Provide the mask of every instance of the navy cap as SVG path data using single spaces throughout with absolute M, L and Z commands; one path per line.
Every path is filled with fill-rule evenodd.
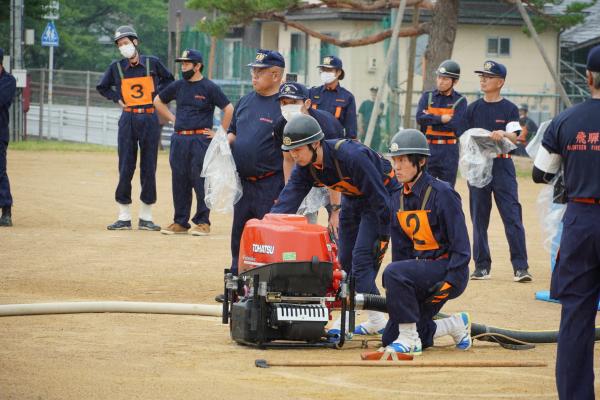
M 342 71 L 338 79 L 341 80 L 344 78 L 345 74 L 343 67 L 342 61 L 339 57 L 332 55 L 323 56 L 322 63 L 317 66 L 319 68 L 334 68 Z
M 340 58 L 333 55 L 329 55 L 324 57 L 323 56 L 322 63 L 318 65 L 319 69 L 321 67 L 329 68 L 342 69 L 343 67 L 342 61 Z
M 279 52 L 271 50 L 259 49 L 256 54 L 255 61 L 247 65 L 248 67 L 263 68 L 273 67 L 274 66 L 278 67 L 285 68 L 285 61 L 283 56 Z
M 588 54 L 586 69 L 592 72 L 600 72 L 600 45 L 593 48 L 592 48 Z
M 182 53 L 181 57 L 175 59 L 176 62 L 181 62 L 185 61 L 199 63 L 203 63 L 203 59 L 202 54 L 198 51 L 194 49 L 185 49 Z
M 504 79 L 507 74 L 507 70 L 504 65 L 499 63 L 492 60 L 486 60 L 484 63 L 483 70 L 477 70 L 473 72 L 480 74 L 490 75 L 500 77 Z
M 303 85 L 299 83 L 295 82 L 286 82 L 280 86 L 278 99 L 285 98 L 305 100 L 309 98 L 309 93 L 307 88 Z

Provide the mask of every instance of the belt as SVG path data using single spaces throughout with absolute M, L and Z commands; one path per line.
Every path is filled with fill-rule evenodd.
M 255 182 L 274 175 L 277 173 L 274 171 L 270 171 L 258 176 L 254 176 L 243 178 L 246 180 L 251 182 Z
M 600 205 L 600 199 L 592 198 L 572 198 L 574 199 L 570 199 L 570 201 L 580 203 L 591 204 Z
M 509 159 L 511 158 L 511 154 L 498 154 L 496 158 L 500 158 Z
M 203 128 L 205 129 L 186 130 L 177 131 L 176 133 L 180 135 L 188 135 L 205 134 L 209 132 L 209 129 L 207 128 Z
M 420 260 L 433 261 L 447 259 L 449 258 L 449 253 L 445 253 L 435 258 L 423 258 L 421 259 Z M 419 259 L 418 257 L 417 257 L 418 261 Z
M 431 144 L 439 144 L 441 145 L 446 144 L 457 144 L 457 139 L 447 139 L 449 140 L 441 139 L 427 139 L 427 142 Z
M 155 108 L 154 107 L 144 108 L 140 108 L 126 107 L 122 109 L 124 110 L 122 111 L 127 112 L 142 114 L 145 113 L 153 113 L 155 112 Z

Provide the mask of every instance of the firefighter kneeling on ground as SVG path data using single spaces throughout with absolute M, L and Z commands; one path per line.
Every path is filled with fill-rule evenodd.
M 388 265 L 383 274 L 389 320 L 383 334 L 382 341 L 385 348 L 380 350 L 385 353 L 421 354 L 422 349 L 433 345 L 434 339 L 448 335 L 452 337 L 458 349 L 467 351 L 473 343 L 470 334 L 471 325 L 469 313 L 463 312 L 441 319 L 433 319 L 447 301 L 457 297 L 465 290 L 468 280 L 468 266 L 470 259 L 470 244 L 459 194 L 446 182 L 434 178 L 425 170 L 430 151 L 425 135 L 416 129 L 405 129 L 399 131 L 392 139 L 389 153 L 397 179 L 404 187 L 392 195 L 392 207 L 393 213 L 391 229 L 392 253 L 392 263 Z

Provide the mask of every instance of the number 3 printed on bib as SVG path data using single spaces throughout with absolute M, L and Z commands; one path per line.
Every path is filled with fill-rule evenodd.
M 134 106 L 149 105 L 153 103 L 152 94 L 154 90 L 154 83 L 151 76 L 143 76 L 145 77 L 129 78 L 122 79 L 121 86 L 121 90 L 124 103 L 128 106 Z

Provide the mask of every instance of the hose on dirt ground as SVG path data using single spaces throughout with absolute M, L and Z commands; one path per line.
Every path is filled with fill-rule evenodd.
M 495 342 L 502 344 L 517 345 L 535 343 L 557 343 L 558 331 L 554 330 L 535 330 L 529 331 L 500 328 L 472 322 L 471 335 L 480 340 Z M 386 300 L 384 296 L 368 294 L 358 294 L 356 299 L 357 309 L 371 310 L 376 311 L 387 312 Z M 600 327 L 596 327 L 595 332 L 595 341 L 600 340 Z M 442 318 L 449 317 L 449 315 L 439 313 L 437 317 Z

